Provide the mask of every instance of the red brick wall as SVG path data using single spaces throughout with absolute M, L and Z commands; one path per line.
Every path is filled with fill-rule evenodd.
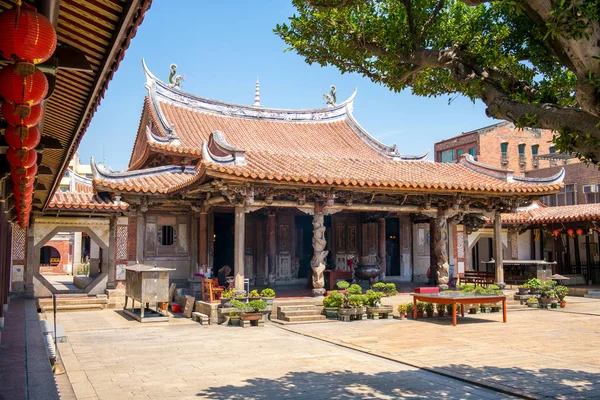
M 547 168 L 529 171 L 526 174 L 527 177 L 546 177 L 551 176 L 559 172 L 563 166 L 565 169 L 565 177 L 563 182 L 565 185 L 576 184 L 577 196 L 577 204 L 586 204 L 587 202 L 586 198 L 583 192 L 583 185 L 595 185 L 600 184 L 600 171 L 592 165 L 588 166 L 576 160 L 569 160 L 565 166 L 560 161 L 558 166 Z
M 136 261 L 136 257 L 137 229 L 137 217 L 129 217 L 128 226 L 128 238 L 127 242 L 128 250 L 128 261 Z
M 72 264 L 72 260 L 69 259 L 69 241 L 58 241 L 52 240 L 44 245 L 53 247 L 59 251 L 60 255 L 60 261 L 58 265 L 54 267 L 44 266 L 40 265 L 40 273 L 52 273 L 61 274 L 67 272 L 65 265 L 69 263 L 70 260 Z M 40 257 L 39 253 L 37 256 Z

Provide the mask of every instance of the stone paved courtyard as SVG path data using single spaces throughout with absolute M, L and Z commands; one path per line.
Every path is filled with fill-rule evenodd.
M 473 399 L 510 398 L 506 393 L 537 398 L 598 398 L 600 393 L 600 300 L 569 298 L 569 307 L 565 312 L 551 310 L 509 311 L 509 324 L 501 324 L 501 314 L 488 314 L 459 320 L 459 325 L 453 328 L 449 319 L 367 321 L 287 326 L 283 329 L 275 325 L 249 329 L 215 326 L 203 326 L 184 319 L 174 319 L 167 324 L 141 324 L 131 321 L 115 310 L 62 313 L 57 316 L 68 334 L 68 342 L 59 346 L 76 396 L 81 399 L 170 398 L 264 399 L 287 398 L 452 398 Z M 469 381 L 481 383 L 505 392 L 500 393 L 473 385 Z

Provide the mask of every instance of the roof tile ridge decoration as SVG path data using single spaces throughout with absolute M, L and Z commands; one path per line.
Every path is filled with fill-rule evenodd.
M 136 149 L 136 145 L 141 134 L 145 117 L 146 111 L 150 109 L 149 104 L 150 106 L 150 101 L 149 96 L 145 96 L 144 100 L 144 104 L 142 110 L 142 112 L 140 116 L 140 120 L 138 125 L 138 129 L 133 144 L 130 156 L 129 163 L 130 167 L 132 165 L 132 161 L 134 156 L 134 153 Z M 138 164 L 139 162 L 141 160 L 138 160 Z
M 412 161 L 422 161 L 428 158 L 429 154 L 429 149 L 426 153 L 419 155 L 406 155 L 400 154 L 396 144 L 389 146 L 384 144 L 368 133 L 358 122 L 354 117 L 352 113 L 352 109 L 348 108 L 346 115 L 346 122 L 359 138 L 377 152 L 387 157 L 390 157 L 395 160 Z
M 69 175 L 75 182 L 76 183 L 89 186 L 91 187 L 92 185 L 92 179 L 84 176 L 76 172 L 72 169 L 68 167 Z
M 554 175 L 547 177 L 542 177 L 538 178 L 528 177 L 512 176 L 512 181 L 517 182 L 527 183 L 548 184 L 562 184 L 563 181 L 566 174 L 565 168 L 561 167 L 560 171 Z
M 167 102 L 176 106 L 185 107 L 193 110 L 215 114 L 243 118 L 295 122 L 330 122 L 344 119 L 348 109 L 351 109 L 357 90 L 355 89 L 349 98 L 343 102 L 332 107 L 308 109 L 291 109 L 260 107 L 249 105 L 243 105 L 214 100 L 194 95 L 171 87 L 154 76 L 147 67 L 144 60 L 142 62 L 146 78 L 146 84 L 153 107 L 158 108 L 157 113 L 161 124 L 167 132 L 175 134 L 175 128 L 169 124 L 156 103 L 158 100 Z
M 146 141 L 147 145 L 151 148 L 162 150 L 166 150 L 174 153 L 181 154 L 196 156 L 200 156 L 202 154 L 199 150 L 192 148 L 182 146 L 179 139 L 171 139 L 158 136 L 152 133 L 149 127 L 146 127 Z M 136 167 L 137 165 L 143 163 L 136 163 Z
M 224 133 L 218 130 L 214 131 L 215 132 L 210 133 L 208 141 L 203 141 L 202 146 L 202 158 L 204 162 L 225 165 L 246 166 L 245 151 L 241 149 L 231 146 L 227 141 Z
M 168 172 L 191 174 L 195 174 L 196 172 L 194 166 L 167 165 L 136 170 L 112 171 L 107 171 L 102 163 L 97 164 L 92 157 L 91 161 L 91 165 L 93 176 L 93 180 L 96 181 L 99 179 L 106 180 L 120 180 L 126 178 L 145 177 Z

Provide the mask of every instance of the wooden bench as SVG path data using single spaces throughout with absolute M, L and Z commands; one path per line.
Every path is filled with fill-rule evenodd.
M 475 271 L 465 271 L 460 278 L 460 283 L 465 284 L 473 284 L 477 286 L 487 286 L 495 283 L 495 272 Z
M 192 312 L 192 320 L 193 320 L 200 323 L 202 325 L 206 325 L 210 324 L 210 320 L 208 315 L 198 312 Z

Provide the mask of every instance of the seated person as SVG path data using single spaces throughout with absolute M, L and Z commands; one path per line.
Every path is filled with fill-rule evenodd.
M 231 268 L 227 265 L 226 265 L 219 269 L 217 277 L 219 286 L 224 287 L 228 287 L 227 277 L 231 274 Z

